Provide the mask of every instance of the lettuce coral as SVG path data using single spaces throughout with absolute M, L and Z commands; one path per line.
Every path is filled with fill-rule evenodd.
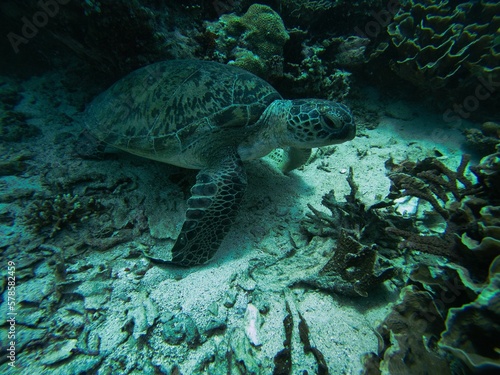
M 500 357 L 498 350 L 500 344 L 498 336 L 500 329 L 500 257 L 497 257 L 490 267 L 489 283 L 480 294 L 476 300 L 459 308 L 453 308 L 449 310 L 446 322 L 446 330 L 441 336 L 439 346 L 448 351 L 465 362 L 473 371 L 500 371 Z
M 498 63 L 500 58 L 500 3 L 496 1 L 461 1 L 457 7 L 454 1 L 406 0 L 402 4 L 392 23 L 388 25 L 388 32 L 396 51 L 397 56 L 391 67 L 402 78 L 410 81 L 417 86 L 430 89 L 449 87 L 458 81 L 469 81 L 474 78 L 492 75 L 496 77 L 500 76 L 500 67 Z

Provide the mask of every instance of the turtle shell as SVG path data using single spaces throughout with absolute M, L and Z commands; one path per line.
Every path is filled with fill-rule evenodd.
M 253 130 L 254 125 L 272 101 L 282 98 L 273 87 L 263 80 L 244 70 L 234 67 L 213 62 L 194 60 L 170 60 L 149 65 L 130 73 L 94 99 L 86 111 L 84 119 L 87 128 L 100 140 L 126 151 L 146 157 L 186 167 L 199 168 L 207 164 L 202 160 L 198 160 L 208 153 L 207 149 L 211 147 L 236 146 Z

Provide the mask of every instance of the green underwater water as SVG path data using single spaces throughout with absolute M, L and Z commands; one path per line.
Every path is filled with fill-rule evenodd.
M 67 0 L 5 1 L 0 4 L 0 255 L 0 373 L 11 374 L 496 374 L 500 365 L 500 176 L 499 55 L 500 3 L 491 0 L 393 1 L 274 0 L 156 1 Z

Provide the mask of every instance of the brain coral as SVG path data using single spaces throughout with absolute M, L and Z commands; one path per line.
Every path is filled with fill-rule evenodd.
M 399 76 L 410 81 L 418 86 L 430 89 L 445 87 L 451 88 L 452 82 L 459 81 L 461 85 L 465 85 L 475 77 L 491 75 L 500 77 L 500 2 L 483 0 L 478 1 L 428 0 L 404 0 L 392 23 L 388 25 L 388 31 L 397 55 L 392 68 Z
M 279 15 L 266 5 L 254 4 L 249 7 L 247 12 L 239 19 L 247 30 L 244 37 L 250 45 L 254 46 L 257 54 L 263 58 L 269 58 L 274 55 L 281 55 L 283 50 L 283 45 L 290 38 Z
M 207 30 L 216 36 L 216 49 L 218 54 L 224 57 L 223 60 L 230 59 L 234 59 L 234 64 L 261 76 L 265 76 L 266 72 L 270 70 L 270 65 L 274 58 L 283 56 L 283 47 L 289 38 L 288 34 L 281 18 L 277 13 L 268 6 L 259 4 L 253 4 L 248 9 L 246 13 L 241 16 L 234 14 L 225 14 L 220 17 L 219 21 L 207 24 Z

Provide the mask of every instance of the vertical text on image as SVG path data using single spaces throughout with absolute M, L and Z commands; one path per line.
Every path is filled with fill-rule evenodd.
M 8 261 L 7 274 L 7 303 L 8 309 L 6 314 L 7 316 L 6 322 L 9 326 L 7 334 L 8 341 L 7 344 L 8 345 L 7 352 L 8 365 L 15 368 L 16 354 L 16 314 L 17 316 L 16 307 L 16 283 L 15 270 L 16 272 L 15 262 L 11 261 Z

